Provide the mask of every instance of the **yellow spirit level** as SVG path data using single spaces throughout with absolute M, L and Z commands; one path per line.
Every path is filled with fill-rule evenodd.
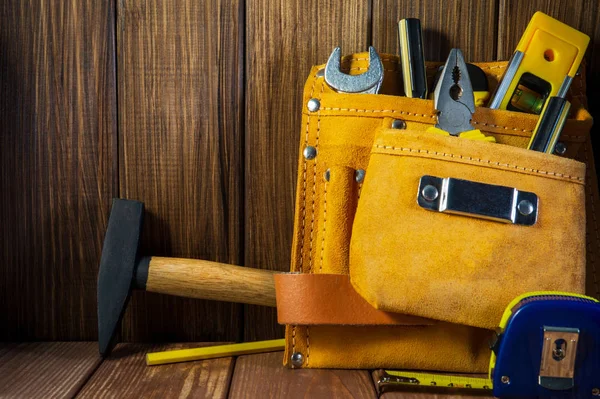
M 537 114 L 541 114 L 545 108 L 548 97 L 560 97 L 564 98 L 579 67 L 590 39 L 587 35 L 541 12 L 536 12 L 530 21 L 525 31 L 489 104 L 491 109 L 504 109 Z

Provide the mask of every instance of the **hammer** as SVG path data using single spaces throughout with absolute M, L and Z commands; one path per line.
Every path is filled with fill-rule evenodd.
M 144 207 L 143 202 L 121 199 L 113 199 L 99 267 L 97 295 L 98 305 L 98 319 L 99 351 L 102 356 L 108 355 L 115 344 L 114 340 L 133 288 L 159 293 L 185 297 L 235 302 L 276 307 L 276 301 L 273 271 L 255 269 L 202 260 L 161 257 L 142 257 L 138 255 L 138 249 L 143 221 Z

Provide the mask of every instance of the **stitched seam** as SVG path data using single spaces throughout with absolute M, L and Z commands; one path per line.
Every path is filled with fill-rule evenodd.
M 343 58 L 341 64 L 348 63 L 354 61 L 369 61 L 369 58 L 357 58 L 354 57 L 350 58 Z M 394 58 L 381 58 L 381 62 L 388 62 L 395 65 L 400 65 L 400 61 Z M 493 66 L 480 66 L 481 69 L 506 69 L 506 65 L 495 65 Z M 438 70 L 439 66 L 430 65 L 426 65 L 425 68 L 428 69 L 433 69 Z
M 506 65 L 498 65 L 496 66 L 480 66 L 481 69 L 506 69 Z
M 306 182 L 307 172 L 307 161 L 304 157 L 303 168 L 303 189 L 302 196 L 303 194 L 302 215 L 302 234 L 300 254 L 300 272 L 303 272 L 304 244 L 306 233 L 306 225 L 305 221 L 306 217 L 306 190 L 307 186 Z M 309 140 L 309 135 L 310 113 L 307 116 L 307 120 L 305 132 L 305 148 L 308 144 Z M 311 89 L 310 97 L 313 98 L 316 83 L 316 79 L 314 79 Z
M 432 155 L 436 155 L 453 158 L 458 158 L 480 163 L 516 169 L 528 172 L 538 173 L 538 174 L 555 176 L 577 181 L 584 182 L 584 177 L 567 175 L 557 172 L 551 172 L 530 168 L 504 163 L 465 156 L 456 154 L 440 152 L 422 149 L 414 149 L 410 148 L 389 146 L 375 145 L 376 148 L 415 153 L 426 153 Z
M 301 213 L 302 217 L 300 257 L 300 272 L 303 272 L 304 242 L 305 240 L 306 226 L 305 222 L 306 212 L 306 183 L 307 161 L 304 157 L 303 168 L 303 187 L 302 192 L 303 200 Z M 308 144 L 309 129 L 310 119 L 310 114 L 308 114 L 305 132 L 305 148 Z M 292 353 L 295 353 L 295 344 L 296 327 L 295 324 L 292 328 Z M 315 75 L 311 89 L 310 97 L 312 98 L 316 82 L 316 75 Z
M 346 62 L 353 61 L 369 61 L 369 58 L 353 58 L 355 57 L 350 58 L 346 58 L 344 57 L 341 62 L 341 64 L 348 63 Z M 399 62 L 396 59 L 392 58 L 381 58 L 381 61 L 384 62 L 389 62 L 393 64 L 397 64 L 398 66 Z M 429 66 L 428 68 L 434 68 L 430 66 Z
M 366 67 L 356 67 L 348 69 L 351 71 L 356 70 L 358 71 L 363 70 L 367 70 L 370 68 Z M 384 67 L 384 71 L 387 72 L 402 73 L 402 71 L 397 69 L 385 69 Z
M 326 215 L 327 205 L 327 187 L 328 183 L 327 180 L 324 184 L 324 202 L 323 209 L 324 207 L 323 216 L 323 233 L 321 250 L 320 267 L 319 272 L 321 273 L 323 268 L 324 256 L 325 239 L 326 235 L 326 219 L 327 213 Z
M 586 188 L 589 192 L 589 196 L 591 211 L 594 233 L 597 243 L 600 242 L 600 239 L 596 214 L 595 209 L 594 197 L 593 190 L 593 185 L 591 181 L 592 175 L 591 173 L 587 173 L 588 180 L 588 184 Z M 590 263 L 592 271 L 592 275 L 596 292 L 596 298 L 600 298 L 600 287 L 598 283 L 597 276 L 595 261 L 595 256 L 590 256 Z M 585 164 L 589 166 L 589 159 L 588 155 L 589 145 L 589 141 L 585 143 L 584 154 Z M 591 239 L 587 244 L 592 248 Z
M 348 71 L 354 71 L 367 70 L 370 68 L 366 67 L 353 67 L 348 69 L 350 70 Z M 402 73 L 402 71 L 398 69 L 385 69 L 384 67 L 384 71 L 387 72 Z M 315 76 L 316 79 L 324 79 L 324 77 L 322 76 Z
M 310 366 L 309 365 L 310 349 L 310 343 L 309 339 L 310 331 L 310 327 L 307 326 L 306 328 L 307 334 L 307 352 L 306 363 L 306 367 Z
M 313 173 L 313 184 L 312 193 L 311 216 L 310 238 L 309 245 L 309 252 L 308 257 L 309 255 L 308 269 L 310 273 L 313 269 L 312 270 L 313 262 L 313 253 L 314 231 L 315 209 L 316 185 L 316 168 L 317 160 L 316 156 L 314 160 Z M 317 143 L 315 147 L 317 150 L 317 158 L 318 156 L 318 138 L 317 139 Z M 317 122 L 317 126 L 320 124 Z M 318 132 L 316 136 L 318 137 Z
M 343 58 L 341 62 L 342 64 L 346 62 L 353 61 L 367 61 L 370 59 L 368 58 L 358 58 L 353 57 L 349 58 Z M 496 66 L 480 66 L 481 69 L 505 69 L 507 65 L 498 65 Z M 400 63 L 397 59 L 393 58 L 381 58 L 381 61 L 389 62 L 393 64 L 399 65 Z M 439 68 L 439 66 L 435 66 L 429 65 L 425 67 L 428 69 L 435 69 Z
M 295 324 L 292 328 L 292 356 L 295 352 L 296 338 L 296 328 Z M 292 368 L 294 368 L 294 366 L 292 363 Z
M 349 108 L 327 107 L 320 108 L 325 111 L 343 111 L 363 113 L 394 113 L 406 115 L 410 115 L 426 117 L 433 119 L 436 117 L 432 114 L 421 114 L 402 111 L 394 110 L 381 110 L 359 109 Z
M 314 224 L 316 211 L 315 210 L 316 185 L 318 151 L 320 131 L 320 113 L 318 110 L 317 115 L 317 132 L 315 146 L 316 151 L 317 155 L 314 159 L 313 170 L 313 183 L 312 194 L 311 217 L 310 237 L 309 248 L 309 271 L 312 272 L 313 268 L 313 255 L 314 233 Z
M 432 114 L 421 114 L 402 111 L 394 110 L 360 109 L 350 108 L 328 107 L 322 107 L 321 109 L 325 111 L 342 111 L 346 112 L 369 113 L 387 113 L 407 115 L 424 117 L 428 118 L 435 119 L 436 116 Z M 533 130 L 520 129 L 508 126 L 497 125 L 480 122 L 472 121 L 472 124 L 481 125 L 490 127 L 495 128 L 501 128 L 505 130 L 522 131 L 520 132 L 531 133 Z
M 502 128 L 506 130 L 520 131 L 523 132 L 527 133 L 531 133 L 534 131 L 530 130 L 524 129 L 513 128 L 506 126 L 497 125 L 480 122 L 477 122 L 473 120 L 470 122 L 475 125 L 481 125 L 490 127 L 495 128 Z
M 368 58 L 347 58 L 342 60 L 342 64 L 346 63 L 350 61 L 367 61 L 370 59 Z M 481 69 L 506 69 L 506 65 L 497 65 L 495 66 L 480 66 Z M 391 58 L 381 58 L 382 62 L 388 62 L 392 64 L 399 65 L 400 65 L 400 62 L 395 59 Z M 436 66 L 432 65 L 426 65 L 426 69 L 428 69 L 437 70 L 443 63 L 441 64 Z
M 309 256 L 311 260 L 311 270 L 312 268 L 312 251 L 313 239 L 312 234 L 314 222 L 314 218 L 315 214 L 314 207 L 316 191 L 316 165 L 318 154 L 318 148 L 320 133 L 320 109 L 317 114 L 317 131 L 316 142 L 315 146 L 317 150 L 317 156 L 315 159 L 314 173 L 313 196 L 313 208 L 311 226 L 311 234 L 310 251 Z M 306 347 L 307 345 L 307 359 L 306 366 L 308 367 L 309 362 L 310 350 L 309 332 L 309 328 L 307 325 Z M 324 91 L 325 82 L 323 79 L 321 86 L 321 98 Z

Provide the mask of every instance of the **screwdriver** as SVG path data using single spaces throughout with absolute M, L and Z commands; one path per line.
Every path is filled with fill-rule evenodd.
M 548 99 L 547 104 L 535 127 L 527 149 L 547 153 L 553 153 L 559 136 L 567 119 L 571 105 L 564 97 L 554 96 Z
M 415 18 L 407 18 L 398 21 L 398 29 L 400 50 L 405 96 L 413 98 L 427 98 L 427 83 L 422 38 L 422 33 L 420 20 Z

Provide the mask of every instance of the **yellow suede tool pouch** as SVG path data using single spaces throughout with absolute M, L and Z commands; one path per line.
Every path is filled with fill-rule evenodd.
M 568 98 L 573 106 L 560 139 L 568 149 L 562 157 L 525 150 L 538 118 L 534 115 L 478 107 L 472 121 L 474 127 L 495 138 L 497 143 L 469 141 L 463 138 L 439 136 L 425 131 L 437 122 L 432 100 L 404 98 L 398 56 L 381 54 L 385 75 L 379 94 L 346 94 L 334 92 L 323 79 L 323 65 L 313 67 L 303 92 L 291 266 L 292 273 L 280 276 L 278 294 L 285 303 L 285 309 L 278 304 L 278 319 L 286 325 L 285 365 L 296 368 L 390 369 L 412 369 L 486 373 L 490 358 L 489 341 L 505 307 L 515 296 L 527 291 L 545 289 L 583 292 L 587 253 L 587 295 L 600 296 L 598 269 L 600 242 L 596 216 L 600 214 L 597 182 L 589 136 L 592 120 L 585 108 L 585 71 L 574 79 Z M 446 191 L 456 197 L 456 183 L 467 182 L 463 194 L 477 209 L 477 199 L 502 198 L 497 203 L 517 211 L 521 199 L 528 199 L 535 208 L 535 223 L 517 223 L 479 218 L 460 210 L 450 214 L 419 206 L 423 177 L 435 178 L 438 203 Z M 361 53 L 342 58 L 342 71 L 359 75 L 368 68 L 368 54 Z M 506 62 L 477 63 L 487 75 L 491 92 L 506 68 Z M 440 63 L 426 65 L 430 88 Z M 501 187 L 502 194 L 481 196 L 478 191 Z M 511 190 L 535 195 L 535 202 L 531 197 L 509 197 Z M 513 214 L 505 209 L 499 220 Z M 529 212 L 527 203 L 519 207 L 525 213 Z M 324 295 L 314 295 L 315 290 L 326 290 Z
M 375 138 L 352 232 L 350 267 L 351 282 L 359 294 L 377 309 L 420 316 L 477 327 L 496 328 L 505 308 L 512 299 L 526 292 L 550 290 L 583 293 L 585 288 L 585 165 L 574 160 L 506 145 L 410 130 L 381 129 Z

